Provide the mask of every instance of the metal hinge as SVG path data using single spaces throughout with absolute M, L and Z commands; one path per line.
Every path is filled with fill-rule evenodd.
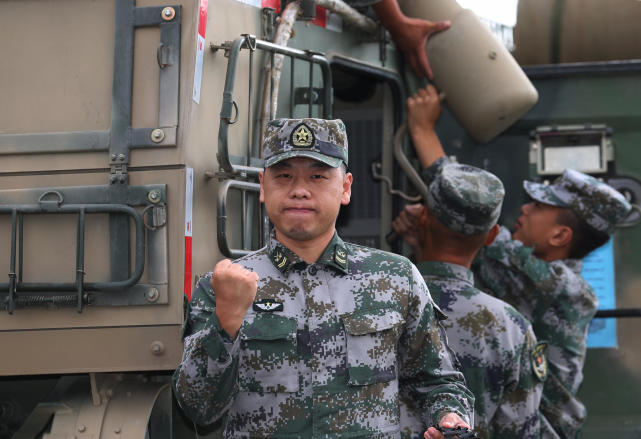
M 127 165 L 126 163 L 112 163 L 110 166 L 110 172 L 109 183 L 112 184 L 120 183 L 123 184 L 128 184 L 128 180 Z
M 275 33 L 277 26 L 277 15 L 275 9 L 270 7 L 262 8 L 261 19 L 261 39 L 268 41 L 273 41 Z

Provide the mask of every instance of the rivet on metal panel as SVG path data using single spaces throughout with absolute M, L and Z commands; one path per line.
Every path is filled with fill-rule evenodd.
M 164 354 L 165 350 L 164 344 L 160 341 L 153 341 L 151 345 L 151 352 L 155 355 L 160 355 Z
M 161 194 L 159 190 L 155 189 L 153 190 L 152 190 L 148 193 L 148 197 L 149 201 L 153 203 L 157 203 L 161 201 Z
M 83 433 L 82 432 L 86 431 L 86 426 L 81 424 L 77 427 L 78 432 L 79 432 Z
M 120 429 L 119 427 L 115 429 L 114 432 L 116 434 L 120 434 L 121 432 L 121 427 Z
M 121 153 L 119 154 L 118 155 L 118 160 L 120 161 L 124 161 L 125 157 L 125 155 Z
M 172 21 L 175 16 L 175 11 L 173 7 L 167 7 L 162 10 L 162 19 L 166 21 Z
M 117 154 L 111 154 L 111 160 L 114 161 L 115 161 L 117 156 L 115 155 Z
M 145 294 L 145 297 L 148 302 L 155 302 L 158 300 L 159 296 L 159 292 L 157 288 L 152 288 L 148 290 L 147 290 Z
M 493 60 L 497 58 L 497 53 L 494 51 L 490 51 L 488 55 L 490 59 L 492 59 Z
M 165 137 L 165 132 L 161 129 L 157 128 L 152 131 L 151 136 L 150 135 L 151 139 L 154 143 L 159 143 L 163 141 Z

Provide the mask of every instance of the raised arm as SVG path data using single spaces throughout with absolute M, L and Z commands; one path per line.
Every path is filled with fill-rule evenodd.
M 198 424 L 209 425 L 224 415 L 233 402 L 238 392 L 238 360 L 239 338 L 236 337 L 246 310 L 252 303 L 256 294 L 258 275 L 237 264 L 224 260 L 217 264 L 213 273 L 202 277 L 198 282 L 192 298 L 186 324 L 183 358 L 173 377 L 173 384 L 176 398 L 186 415 Z
M 428 168 L 436 162 L 440 157 L 445 157 L 445 153 L 435 131 L 435 125 L 441 113 L 441 105 L 438 93 L 434 86 L 429 85 L 425 88 L 419 89 L 415 94 L 408 98 L 406 103 L 408 114 L 408 126 L 414 146 L 422 168 Z
M 381 0 L 373 5 L 373 9 L 379 18 L 383 26 L 389 31 L 397 46 L 404 54 L 406 60 L 410 65 L 418 77 L 426 76 L 432 80 L 433 75 L 427 58 L 426 49 L 426 45 L 427 39 L 433 34 L 450 28 L 450 21 L 433 22 L 425 20 L 407 17 L 402 13 L 396 0 Z

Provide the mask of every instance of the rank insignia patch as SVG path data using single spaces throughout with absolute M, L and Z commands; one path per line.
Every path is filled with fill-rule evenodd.
M 315 137 L 313 133 L 309 127 L 303 123 L 300 123 L 292 132 L 290 142 L 293 146 L 303 148 L 311 147 L 314 143 Z
M 288 256 L 282 252 L 278 247 L 271 254 L 271 258 L 276 268 L 282 272 L 286 270 L 290 262 Z
M 548 374 L 548 366 L 547 359 L 545 353 L 547 347 L 547 343 L 543 342 L 539 342 L 532 350 L 531 355 L 532 367 L 535 374 L 540 381 L 546 381 Z
M 335 247 L 334 255 L 334 259 L 337 264 L 344 269 L 347 267 L 347 254 L 346 249 L 342 246 L 338 244 Z
M 253 310 L 259 312 L 266 312 L 283 311 L 284 307 L 283 302 L 278 302 L 272 299 L 263 299 L 253 303 Z

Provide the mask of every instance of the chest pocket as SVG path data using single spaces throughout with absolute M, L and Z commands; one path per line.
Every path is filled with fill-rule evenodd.
M 297 348 L 297 321 L 293 318 L 271 314 L 257 314 L 252 321 L 245 321 L 240 330 L 241 343 L 239 369 L 239 388 L 244 391 L 264 393 L 269 392 L 297 392 L 299 388 L 299 370 Z
M 344 314 L 342 318 L 346 333 L 347 355 L 347 362 L 350 385 L 365 385 L 395 380 L 397 376 L 396 360 L 397 356 L 397 344 L 404 319 L 399 312 L 392 310 L 374 309 L 376 310 L 359 310 L 352 313 Z

